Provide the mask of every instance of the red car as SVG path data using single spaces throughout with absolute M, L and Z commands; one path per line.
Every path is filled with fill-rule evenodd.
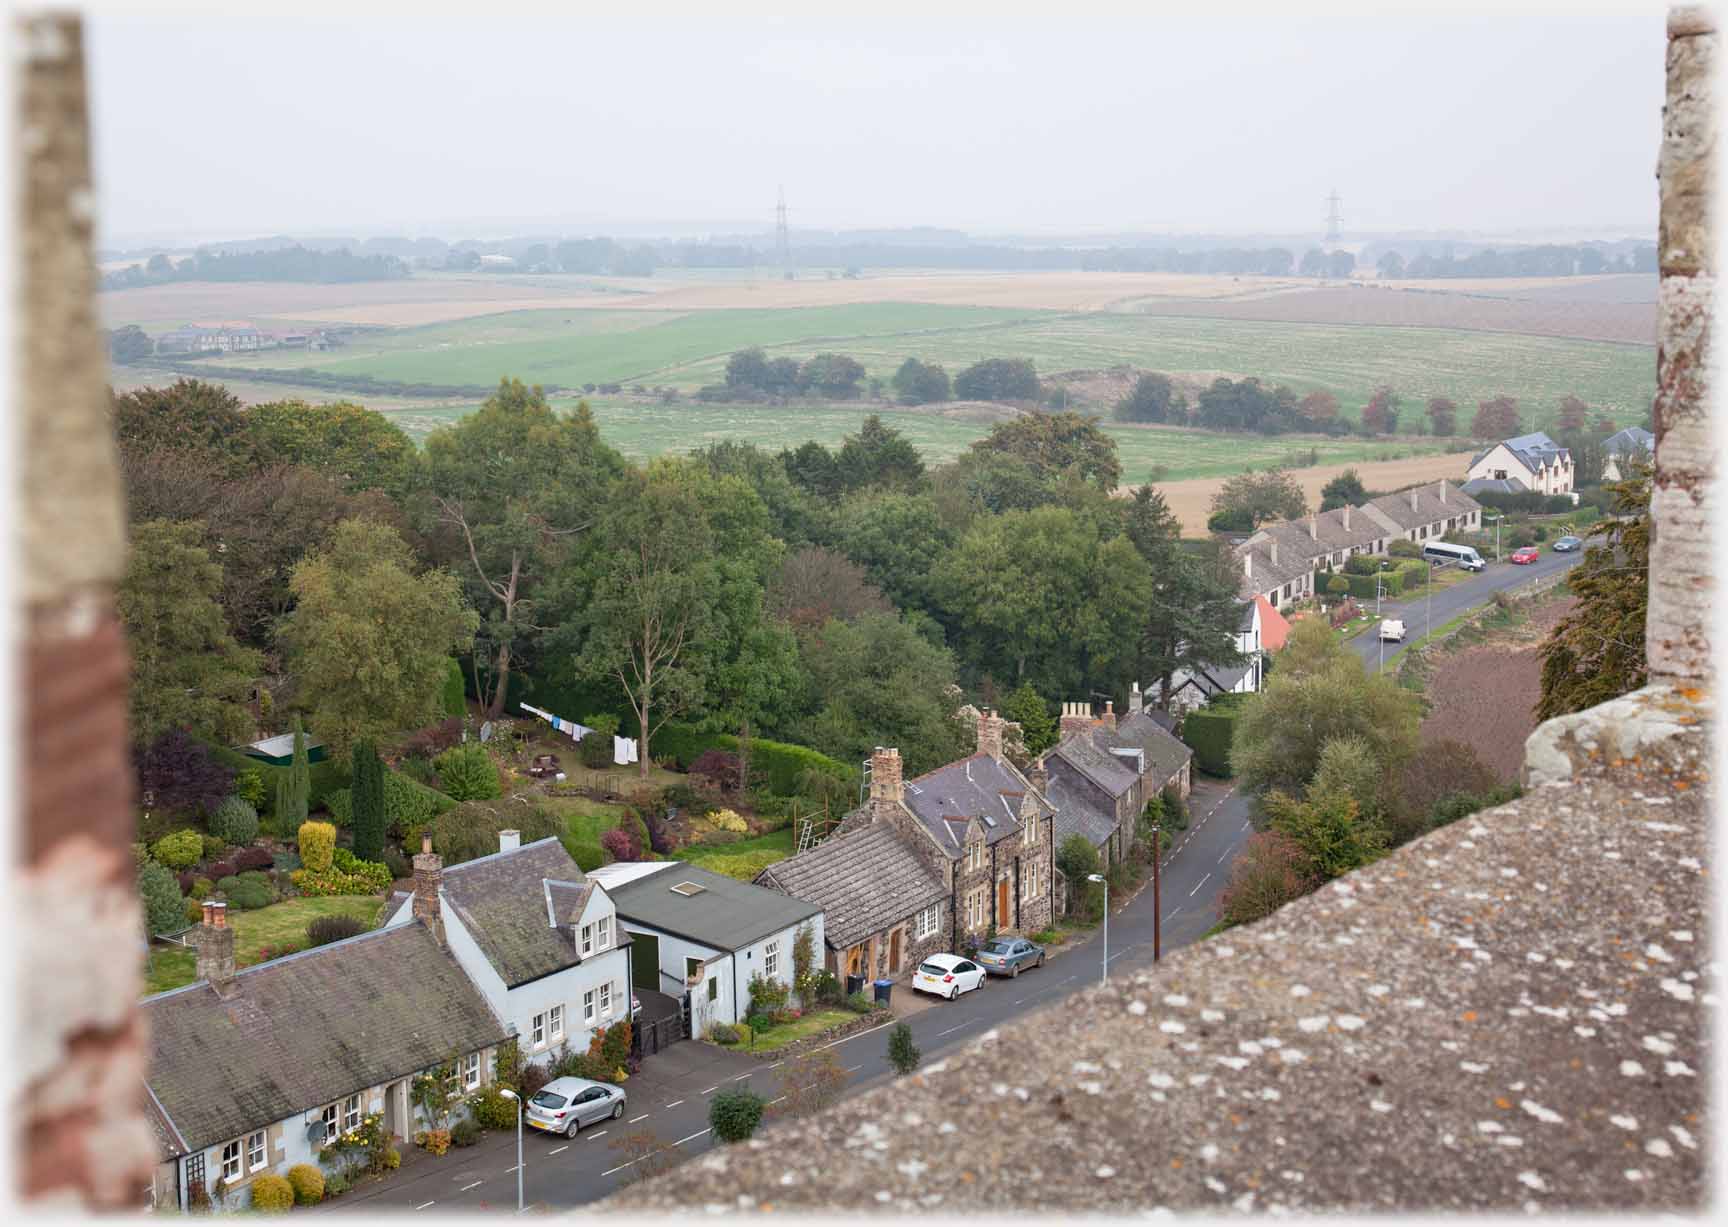
M 1538 561 L 1540 552 L 1538 547 L 1532 546 L 1527 546 L 1514 551 L 1511 555 L 1509 561 L 1515 564 L 1532 564 Z

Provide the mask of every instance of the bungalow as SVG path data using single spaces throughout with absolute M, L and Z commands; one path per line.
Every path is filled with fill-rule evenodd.
M 1603 443 L 1604 457 L 1601 480 L 1605 483 L 1612 483 L 1624 480 L 1623 465 L 1627 465 L 1630 460 L 1637 459 L 1648 465 L 1654 458 L 1655 438 L 1653 433 L 1640 427 L 1629 427 L 1610 436 Z
M 1371 513 L 1392 524 L 1396 530 L 1392 535 L 1418 543 L 1440 539 L 1450 532 L 1475 532 L 1481 530 L 1481 504 L 1444 479 L 1430 486 L 1419 486 L 1372 500 L 1365 508 Z
M 740 1022 L 748 1013 L 751 981 L 758 975 L 790 987 L 794 985 L 793 950 L 801 930 L 809 929 L 816 951 L 824 943 L 824 916 L 822 906 L 688 864 L 676 862 L 622 862 L 596 869 L 590 876 L 605 886 L 615 904 L 620 925 L 629 933 L 633 949 L 632 981 L 637 988 L 688 999 L 693 1034 L 702 1035 L 712 1022 Z
M 146 998 L 141 1006 L 151 1040 L 145 1090 L 160 1157 L 153 1188 L 157 1205 L 188 1208 L 205 1203 L 243 1209 L 256 1176 L 314 1162 L 330 1140 L 378 1113 L 387 1132 L 405 1140 L 428 1123 L 409 1097 L 412 1080 L 454 1058 L 454 1082 L 463 1091 L 476 1091 L 491 1080 L 495 1049 L 509 1040 L 509 1031 L 430 923 L 405 924 L 379 930 L 236 971 L 234 930 L 226 924 L 226 904 L 209 902 L 196 932 L 197 979 L 193 984 Z
M 1546 495 L 1570 493 L 1574 484 L 1574 466 L 1569 450 L 1559 445 L 1543 432 L 1536 432 L 1497 442 L 1475 456 L 1467 467 L 1466 480 L 1486 479 L 1518 482 L 1525 490 Z
M 427 842 L 413 864 L 414 894 L 398 902 L 385 927 L 403 926 L 420 919 L 435 928 L 456 961 L 518 1041 L 524 1060 L 544 1060 L 565 1044 L 578 1051 L 586 1050 L 594 1032 L 630 1017 L 630 938 L 617 921 L 614 905 L 605 888 L 582 872 L 558 839 L 551 837 L 523 846 L 517 831 L 502 831 L 499 852 L 446 868 Z

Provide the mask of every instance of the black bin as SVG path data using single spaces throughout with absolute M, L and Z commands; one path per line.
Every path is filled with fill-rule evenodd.
M 862 975 L 848 974 L 846 980 L 846 991 L 848 998 L 863 990 L 865 979 Z
M 888 979 L 879 979 L 874 982 L 874 999 L 876 1003 L 885 1007 L 890 1006 L 893 981 Z

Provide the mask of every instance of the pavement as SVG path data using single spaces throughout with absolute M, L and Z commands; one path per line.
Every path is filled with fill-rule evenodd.
M 1435 592 L 1432 597 L 1398 601 L 1382 601 L 1380 619 L 1403 619 L 1407 636 L 1404 643 L 1384 643 L 1384 657 L 1375 625 L 1348 642 L 1370 667 L 1379 668 L 1382 658 L 1388 666 L 1401 655 L 1409 645 L 1450 620 L 1490 600 L 1495 593 L 1520 587 L 1539 579 L 1548 580 L 1581 561 L 1582 552 L 1555 553 L 1545 547 L 1535 564 L 1515 565 L 1508 562 L 1490 563 L 1486 570 L 1463 581 Z
M 926 1063 L 1001 1023 L 1059 1003 L 1113 975 L 1151 965 L 1156 941 L 1161 955 L 1195 943 L 1216 923 L 1216 906 L 1233 860 L 1251 831 L 1250 802 L 1229 782 L 1201 778 L 1190 796 L 1191 824 L 1165 856 L 1156 890 L 1150 881 L 1127 900 L 1112 904 L 1109 925 L 1053 955 L 1044 967 L 1013 979 L 989 979 L 983 988 L 950 1003 L 912 995 L 906 981 L 894 986 L 894 1011 L 910 1028 Z M 748 1087 L 773 1102 L 781 1093 L 781 1062 L 768 1063 L 699 1041 L 684 1041 L 645 1060 L 641 1072 L 627 1082 L 627 1117 L 585 1130 L 575 1139 L 534 1134 L 524 1137 L 524 1204 L 564 1208 L 599 1200 L 629 1181 L 633 1164 L 613 1144 L 632 1128 L 648 1130 L 689 1157 L 711 1146 L 707 1117 L 709 1097 L 726 1087 Z M 311 1212 L 513 1213 L 516 1203 L 516 1138 L 495 1133 L 474 1147 L 435 1158 L 409 1147 L 400 1170 Z M 1431 625 L 1437 626 L 1503 591 L 1568 569 L 1579 555 L 1545 553 L 1535 565 L 1491 564 L 1487 571 L 1433 595 Z M 886 1024 L 825 1045 L 851 1077 L 848 1096 L 893 1079 L 886 1057 Z M 1405 618 L 1413 639 L 1425 633 L 1426 600 L 1384 604 L 1382 616 Z M 1367 633 L 1351 643 L 1371 664 L 1378 661 L 1379 644 Z M 1386 660 L 1392 661 L 1405 645 L 1387 644 Z

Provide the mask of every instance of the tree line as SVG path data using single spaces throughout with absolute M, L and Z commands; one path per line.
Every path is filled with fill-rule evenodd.
M 273 281 L 335 283 L 397 279 L 409 276 L 409 267 L 397 256 L 380 254 L 359 257 L 346 250 L 311 250 L 297 245 L 284 248 L 235 252 L 204 249 L 177 261 L 159 252 L 141 264 L 133 264 L 102 276 L 100 288 L 107 290 L 130 288 L 184 281 Z
M 1156 490 L 1120 500 L 1115 442 L 1091 419 L 1074 414 L 1029 415 L 1001 425 L 956 460 L 931 469 L 905 438 L 874 416 L 835 450 L 813 443 L 776 452 L 729 440 L 636 466 L 607 444 L 589 407 L 556 414 L 540 390 L 506 378 L 480 410 L 414 444 L 383 416 L 356 405 L 242 404 L 221 386 L 193 380 L 113 397 L 134 547 L 122 603 L 135 652 L 133 729 L 144 740 L 178 728 L 235 741 L 261 722 L 261 710 L 305 713 L 310 729 L 336 747 L 430 724 L 440 711 L 450 656 L 461 658 L 469 689 L 495 714 L 553 693 L 563 714 L 619 713 L 626 733 L 650 736 L 670 718 L 744 736 L 774 736 L 856 762 L 878 744 L 898 744 L 915 772 L 963 754 L 972 734 L 950 717 L 963 693 L 993 703 L 1017 694 L 1048 712 L 1063 698 L 1116 694 L 1200 660 L 1233 661 L 1235 569 L 1223 547 L 1192 548 Z

